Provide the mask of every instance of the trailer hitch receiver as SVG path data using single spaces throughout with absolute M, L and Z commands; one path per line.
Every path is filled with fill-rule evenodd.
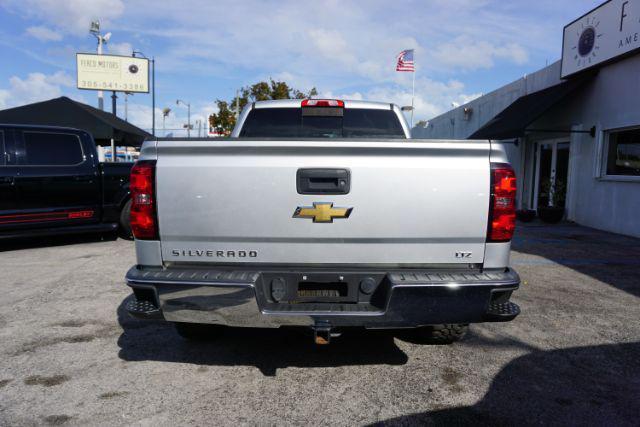
M 330 342 L 332 334 L 331 331 L 331 324 L 327 321 L 317 321 L 312 328 L 313 329 L 314 339 L 315 344 L 320 345 L 328 345 Z

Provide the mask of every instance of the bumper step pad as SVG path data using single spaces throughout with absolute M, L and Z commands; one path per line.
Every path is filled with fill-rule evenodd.
M 519 283 L 519 276 L 512 270 L 506 270 L 504 271 L 478 272 L 450 272 L 438 271 L 426 272 L 414 271 L 397 273 L 393 272 L 389 274 L 389 278 L 394 284 L 405 285 L 437 285 L 458 284 L 456 285 L 491 283 L 495 285 L 500 284 Z
M 486 316 L 486 320 L 491 321 L 499 322 L 504 321 L 509 321 L 517 317 L 520 313 L 520 307 L 516 304 L 512 302 L 508 301 L 509 302 L 491 304 L 488 310 Z
M 149 301 L 139 300 L 133 298 L 127 303 L 126 308 L 127 312 L 133 317 L 143 319 L 163 319 L 161 312 L 155 304 Z

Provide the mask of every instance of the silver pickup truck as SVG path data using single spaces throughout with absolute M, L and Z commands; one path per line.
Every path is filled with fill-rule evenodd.
M 134 293 L 126 308 L 136 318 L 160 318 L 174 323 L 179 333 L 186 338 L 209 337 L 227 327 L 276 327 L 293 325 L 311 327 L 317 344 L 324 344 L 346 327 L 383 328 L 410 328 L 426 341 L 448 343 L 462 337 L 469 323 L 513 320 L 521 310 L 509 299 L 520 283 L 518 275 L 509 265 L 510 242 L 515 228 L 515 176 L 501 147 L 488 141 L 410 140 L 410 132 L 399 108 L 394 104 L 338 100 L 287 100 L 256 102 L 246 106 L 230 139 L 146 141 L 131 175 L 131 222 L 136 241 L 137 264 L 127 272 L 126 281 Z

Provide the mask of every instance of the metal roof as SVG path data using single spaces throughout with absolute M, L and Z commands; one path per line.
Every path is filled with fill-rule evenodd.
M 63 96 L 46 101 L 21 106 L 0 111 L 0 123 L 7 123 L 25 125 L 69 127 L 86 131 L 100 144 L 106 144 L 112 137 L 118 144 L 138 146 L 146 139 L 152 135 L 112 114 Z

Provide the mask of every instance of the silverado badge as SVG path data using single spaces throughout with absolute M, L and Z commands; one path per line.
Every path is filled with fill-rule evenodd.
M 333 207 L 333 203 L 329 202 L 313 202 L 313 207 L 297 207 L 293 215 L 293 218 L 312 218 L 314 223 L 332 223 L 334 218 L 348 218 L 353 208 Z

